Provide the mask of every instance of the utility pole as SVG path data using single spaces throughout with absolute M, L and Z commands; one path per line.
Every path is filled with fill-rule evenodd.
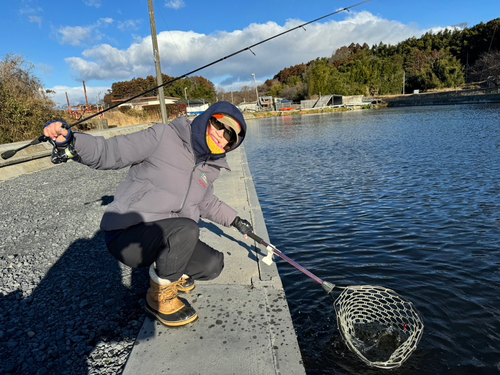
M 151 32 L 155 62 L 157 79 L 157 85 L 161 86 L 163 83 L 161 68 L 160 56 L 158 46 L 157 39 L 157 35 L 155 23 L 155 17 L 154 13 L 153 0 L 148 0 L 149 12 L 151 28 Z M 158 94 L 159 102 L 162 118 L 163 123 L 167 124 L 168 120 L 163 87 L 158 88 Z
M 405 71 L 403 71 L 403 95 L 405 95 Z
M 256 95 L 257 102 L 255 103 L 257 103 L 257 107 L 260 108 L 259 101 L 258 88 L 257 90 L 256 78 L 255 73 L 252 73 L 254 80 Z
M 85 94 L 87 108 L 89 105 L 89 104 L 86 88 L 85 81 L 83 81 L 84 94 Z
M 186 112 L 189 107 L 189 102 L 187 94 L 187 87 L 184 88 L 185 95 L 185 99 L 187 103 L 187 107 Z
M 68 94 L 66 91 L 66 96 L 68 107 L 68 113 L 71 113 L 71 108 L 69 99 Z

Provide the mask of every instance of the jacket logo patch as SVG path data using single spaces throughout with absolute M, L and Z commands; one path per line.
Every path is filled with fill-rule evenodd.
M 200 179 L 198 181 L 202 187 L 203 186 L 205 189 L 207 186 L 208 181 L 206 175 L 204 174 L 203 173 L 200 177 Z

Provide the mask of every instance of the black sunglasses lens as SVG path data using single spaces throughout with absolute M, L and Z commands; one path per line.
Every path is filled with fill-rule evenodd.
M 226 150 L 230 150 L 235 143 L 236 141 L 236 134 L 234 130 L 234 129 L 226 127 L 225 125 L 216 119 L 212 119 L 212 121 L 211 122 L 215 129 L 219 130 L 224 130 L 223 136 L 228 142 L 227 146 L 225 148 Z
M 224 128 L 224 138 L 230 143 L 234 142 L 236 138 L 234 130 L 226 128 Z
M 229 143 L 233 142 L 236 140 L 236 136 L 235 131 L 231 128 L 226 127 L 224 124 L 219 121 L 213 118 L 212 122 L 213 126 L 218 130 L 224 130 L 223 136 Z
M 225 128 L 224 124 L 223 124 L 217 120 L 215 119 L 212 120 L 212 125 L 218 130 L 224 129 Z

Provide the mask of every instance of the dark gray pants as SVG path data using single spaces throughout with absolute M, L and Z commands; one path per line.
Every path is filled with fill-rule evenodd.
M 134 268 L 148 267 L 156 261 L 156 269 L 159 277 L 173 281 L 177 280 L 184 274 L 191 276 L 194 280 L 210 280 L 216 278 L 221 272 L 224 266 L 224 255 L 199 240 L 199 226 L 195 221 L 185 218 L 174 218 L 148 223 L 141 223 L 125 229 L 106 233 L 106 242 L 108 249 L 113 256 L 125 265 Z

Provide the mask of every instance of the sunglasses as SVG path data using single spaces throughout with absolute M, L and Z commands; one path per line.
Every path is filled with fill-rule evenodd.
M 215 129 L 219 130 L 224 130 L 224 135 L 223 133 L 224 138 L 228 141 L 228 145 L 225 147 L 230 147 L 235 143 L 236 139 L 236 135 L 235 131 L 231 128 L 226 127 L 223 123 L 214 118 L 211 119 L 211 124 L 213 125 Z

